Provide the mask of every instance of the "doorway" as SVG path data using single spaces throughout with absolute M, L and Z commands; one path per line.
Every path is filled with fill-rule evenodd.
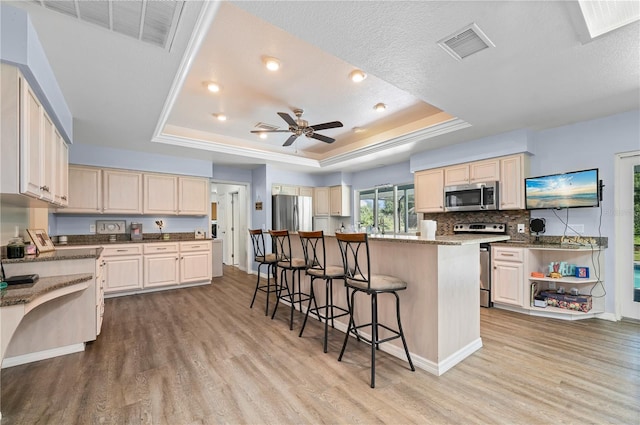
M 616 242 L 615 246 L 616 256 L 616 306 L 617 318 L 627 318 L 640 320 L 640 150 L 616 155 L 615 172 L 615 198 L 614 203 L 617 207 L 616 216 Z
M 236 267 L 244 271 L 248 270 L 248 234 L 249 206 L 246 193 L 250 193 L 247 184 L 238 184 L 218 182 L 213 182 L 211 186 L 215 186 L 218 205 L 217 214 L 218 238 L 223 240 L 223 264 Z

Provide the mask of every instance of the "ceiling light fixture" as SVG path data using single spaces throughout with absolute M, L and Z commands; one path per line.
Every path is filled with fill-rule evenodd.
M 354 133 L 361 133 L 366 131 L 366 129 L 361 127 L 353 127 L 352 129 Z
M 373 108 L 375 111 L 380 112 L 384 111 L 386 109 L 386 105 L 383 103 L 377 103 Z
M 227 116 L 223 114 L 212 114 L 214 117 L 220 121 L 225 121 L 227 120 Z
M 218 83 L 214 82 L 210 82 L 207 84 L 207 88 L 210 92 L 214 93 L 218 93 L 221 89 L 221 87 Z
M 281 64 L 279 60 L 275 58 L 271 57 L 265 57 L 264 56 L 263 61 L 267 69 L 271 71 L 276 71 L 280 69 Z
M 353 82 L 358 83 L 363 81 L 367 76 L 367 74 L 360 70 L 356 69 L 349 74 L 349 77 Z
M 267 134 L 265 133 L 259 133 L 259 138 L 261 139 L 265 139 L 267 138 Z

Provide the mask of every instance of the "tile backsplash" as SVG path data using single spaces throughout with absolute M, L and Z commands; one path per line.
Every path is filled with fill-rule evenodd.
M 458 212 L 436 213 L 423 213 L 423 220 L 433 220 L 437 221 L 437 235 L 454 235 L 454 225 L 464 223 L 488 222 L 493 223 L 505 223 L 507 227 L 507 233 L 513 241 L 531 242 L 536 235 L 530 235 L 529 228 L 530 212 L 527 210 L 507 210 L 505 211 Z M 517 224 L 524 224 L 525 228 L 525 233 L 517 233 Z

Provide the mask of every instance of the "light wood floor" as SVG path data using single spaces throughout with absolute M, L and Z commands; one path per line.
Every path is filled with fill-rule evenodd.
M 103 334 L 83 352 L 2 370 L 1 404 L 2 424 L 172 424 L 245 423 L 299 424 L 303 423 L 478 424 L 636 424 L 640 423 L 640 325 L 593 320 L 570 322 L 530 317 L 495 309 L 482 309 L 481 331 L 484 347 L 439 378 L 423 371 L 409 372 L 407 364 L 380 351 L 375 389 L 369 389 L 369 349 L 362 343 L 351 343 L 342 362 L 336 361 L 343 334 L 335 330 L 330 336 L 329 354 L 322 353 L 322 326 L 311 320 L 303 338 L 297 337 L 302 315 L 297 314 L 294 332 L 288 329 L 288 309 L 280 308 L 274 321 L 264 315 L 264 296 L 259 294 L 253 309 L 248 309 L 256 277 L 225 267 L 225 277 L 214 279 L 213 285 L 106 300 Z

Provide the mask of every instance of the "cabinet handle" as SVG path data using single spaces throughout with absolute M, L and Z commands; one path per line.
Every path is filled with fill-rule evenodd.
M 160 247 L 162 248 L 157 248 L 157 250 L 165 250 L 168 248 L 164 247 Z
M 195 246 L 191 247 L 195 249 L 196 248 L 200 248 L 199 244 L 198 246 Z
M 515 254 L 503 253 L 499 255 L 504 256 L 511 257 L 515 256 L 513 255 Z
M 117 252 L 127 252 L 127 250 L 125 249 L 118 249 Z
M 46 191 L 44 192 L 48 192 L 50 191 L 48 186 L 44 185 L 46 186 L 42 186 L 41 185 L 40 190 Z

